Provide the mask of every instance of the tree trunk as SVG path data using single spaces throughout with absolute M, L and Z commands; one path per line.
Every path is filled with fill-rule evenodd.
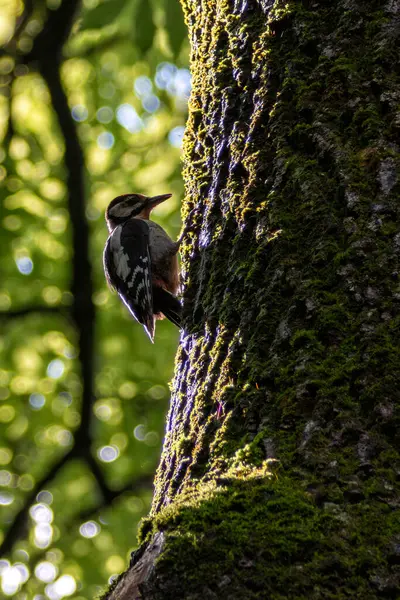
M 400 1 L 282 2 L 278 0 L 183 0 L 191 40 L 193 87 L 185 145 L 186 215 L 191 208 L 195 231 L 183 250 L 186 326 L 179 349 L 164 448 L 155 484 L 153 509 L 142 529 L 142 546 L 109 597 L 115 599 L 259 599 L 400 598 L 399 435 L 400 352 L 399 347 L 399 195 Z

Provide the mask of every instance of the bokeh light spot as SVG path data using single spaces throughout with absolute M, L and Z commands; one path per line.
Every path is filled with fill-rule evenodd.
M 14 500 L 14 495 L 10 493 L 6 492 L 1 492 L 0 495 L 0 505 L 3 506 L 8 506 L 12 504 Z
M 78 122 L 82 122 L 86 120 L 88 116 L 88 111 L 86 107 L 82 105 L 76 105 L 72 108 L 71 112 L 73 119 Z
M 137 393 L 137 386 L 134 382 L 128 381 L 124 381 L 120 386 L 118 390 L 120 396 L 124 399 L 132 399 Z
M 43 297 L 46 303 L 50 305 L 54 305 L 60 302 L 62 295 L 61 290 L 55 286 L 48 286 L 43 289 L 42 294 Z
M 168 136 L 169 142 L 171 145 L 177 148 L 181 148 L 182 146 L 182 142 L 185 129 L 183 126 L 177 126 L 170 131 Z
M 16 264 L 18 269 L 21 274 L 26 275 L 30 275 L 33 270 L 33 261 L 28 256 L 24 256 L 16 259 Z
M 41 582 L 49 583 L 53 581 L 57 575 L 57 569 L 55 565 L 48 561 L 44 561 L 37 564 L 35 568 L 35 575 Z
M 135 427 L 133 433 L 135 438 L 139 441 L 144 441 L 145 437 L 145 427 L 143 424 L 139 424 L 139 425 Z
M 29 512 L 33 520 L 37 523 L 51 523 L 53 519 L 53 512 L 47 505 L 42 503 L 39 503 L 34 505 L 30 508 Z
M 148 96 L 147 96 L 142 99 L 142 105 L 144 109 L 145 110 L 150 113 L 153 113 L 157 111 L 160 106 L 160 101 L 159 99 L 156 95 L 152 94 Z
M 44 490 L 38 493 L 36 498 L 39 503 L 43 503 L 49 505 L 51 505 L 53 501 L 53 497 L 52 493 L 46 490 Z
M 59 393 L 59 397 L 64 407 L 65 406 L 66 407 L 71 405 L 72 403 L 72 397 L 70 393 L 65 391 Z
M 189 97 L 191 89 L 191 75 L 189 69 L 178 69 L 175 74 L 173 78 L 171 78 L 167 85 L 167 91 L 171 94 L 179 98 L 179 99 L 187 101 Z
M 159 435 L 154 431 L 149 431 L 145 436 L 144 440 L 145 444 L 151 447 L 154 447 L 158 445 L 159 441 Z
M 6 486 L 10 484 L 11 480 L 11 473 L 8 471 L 4 470 L 0 470 L 0 485 L 2 486 Z
M 10 308 L 11 304 L 11 299 L 8 293 L 4 292 L 1 292 L 0 295 L 0 309 L 2 310 L 6 310 Z
M 99 135 L 97 139 L 97 143 L 100 148 L 104 150 L 108 150 L 112 148 L 114 144 L 115 139 L 112 133 L 108 132 L 104 132 Z
M 2 447 L 1 449 L 0 447 L 0 465 L 6 465 L 10 463 L 12 459 L 13 455 L 13 453 L 11 449 L 6 447 Z
M 64 597 L 72 595 L 76 590 L 76 582 L 74 578 L 70 575 L 63 575 L 53 583 L 46 586 L 45 591 L 47 596 L 52 600 L 60 600 Z
M 96 118 L 100 123 L 107 124 L 111 122 L 113 118 L 113 111 L 110 107 L 106 106 L 104 106 L 99 108 L 96 114 Z
M 110 406 L 107 404 L 103 403 L 99 403 L 95 405 L 94 410 L 95 413 L 97 418 L 102 421 L 106 422 L 110 419 L 112 415 L 112 411 Z
M 117 110 L 116 115 L 118 123 L 126 129 L 131 133 L 135 133 L 139 131 L 143 128 L 143 122 L 132 105 L 126 103 L 119 106 Z
M 10 231 L 16 231 L 20 229 L 22 225 L 22 222 L 20 218 L 14 215 L 9 215 L 3 219 L 3 224 L 5 228 L 6 229 Z
M 2 590 L 6 595 L 11 596 L 15 594 L 19 589 L 22 584 L 29 578 L 29 571 L 27 567 L 21 563 L 15 563 L 13 566 L 9 565 L 4 568 L 1 573 L 2 581 Z
M 79 530 L 81 535 L 86 538 L 93 538 L 97 535 L 98 535 L 101 530 L 100 526 L 94 521 L 89 521 L 81 525 Z
M 119 454 L 119 450 L 117 447 L 113 446 L 104 446 L 98 450 L 98 456 L 102 462 L 112 462 L 118 458 Z
M 167 388 L 165 386 L 159 385 L 154 385 L 156 386 L 152 386 L 147 392 L 147 395 L 151 397 L 151 398 L 155 400 L 159 400 L 166 397 L 168 392 Z
M 46 401 L 44 396 L 41 394 L 34 393 L 30 395 L 29 399 L 29 403 L 31 407 L 35 410 L 39 410 L 44 406 Z
M 62 376 L 64 372 L 65 366 L 62 360 L 58 359 L 55 359 L 50 362 L 47 368 L 47 374 L 50 378 L 54 379 L 58 379 Z
M 105 564 L 106 570 L 110 573 L 117 573 L 121 572 L 124 568 L 125 566 L 125 562 L 122 558 L 121 556 L 115 555 L 109 557 Z
M 34 542 L 37 547 L 43 549 L 49 546 L 52 540 L 53 532 L 51 525 L 44 523 L 39 523 L 34 529 Z
M 150 79 L 146 76 L 140 76 L 135 79 L 134 86 L 134 90 L 137 96 L 142 97 L 147 95 L 151 93 L 152 89 L 152 83 Z
M 168 84 L 173 78 L 177 70 L 177 68 L 173 63 L 163 62 L 158 65 L 155 78 L 156 86 L 160 89 L 166 89 Z
M 4 405 L 0 407 L 0 422 L 4 423 L 8 423 L 12 421 L 14 419 L 15 415 L 15 409 L 13 406 L 9 405 Z
M 134 513 L 138 513 L 144 510 L 145 505 L 142 499 L 138 497 L 134 496 L 131 496 L 127 502 L 127 507 L 130 512 Z
M 115 92 L 115 87 L 112 83 L 108 82 L 100 86 L 99 91 L 100 96 L 105 99 L 110 99 L 114 96 Z

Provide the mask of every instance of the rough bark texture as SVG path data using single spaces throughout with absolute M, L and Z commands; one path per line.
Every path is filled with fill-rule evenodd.
M 186 330 L 180 344 L 164 449 L 157 477 L 152 513 L 142 529 L 142 539 L 149 541 L 158 532 L 164 532 L 163 546 L 137 597 L 149 599 L 358 598 L 400 598 L 399 437 L 400 352 L 399 335 L 400 276 L 399 271 L 400 1 L 283 2 L 276 0 L 183 0 L 192 46 L 193 89 L 185 147 L 185 171 L 188 210 L 195 205 L 196 233 L 184 249 Z M 111 597 L 134 598 L 122 593 L 118 583 Z

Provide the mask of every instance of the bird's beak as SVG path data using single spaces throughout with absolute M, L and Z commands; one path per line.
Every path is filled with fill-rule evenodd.
M 165 195 L 160 195 L 152 197 L 149 198 L 147 204 L 148 207 L 153 208 L 159 204 L 166 200 L 172 196 L 172 194 L 163 194 Z

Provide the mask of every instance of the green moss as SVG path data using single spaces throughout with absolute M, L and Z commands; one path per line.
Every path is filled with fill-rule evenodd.
M 399 178 L 394 169 L 399 167 L 397 102 L 399 50 L 394 15 L 372 2 L 313 5 L 301 2 L 275 2 L 272 10 L 263 10 L 263 3 L 204 2 L 199 12 L 197 2 L 184 1 L 192 42 L 193 89 L 185 145 L 184 169 L 188 201 L 195 209 L 196 232 L 182 251 L 187 277 L 184 290 L 185 328 L 178 360 L 164 451 L 156 482 L 152 516 L 144 524 L 142 538 L 163 529 L 167 542 L 156 568 L 161 598 L 179 597 L 178 585 L 186 586 L 188 598 L 396 598 L 396 566 L 388 548 L 400 533 L 394 514 L 398 501 L 397 470 L 400 442 L 398 375 L 400 368 L 398 301 L 399 287 L 398 268 Z M 267 476 L 265 460 L 274 457 L 279 470 Z
M 166 532 L 166 542 L 157 564 L 157 575 L 146 587 L 152 598 L 166 600 L 178 597 L 182 590 L 190 590 L 186 596 L 194 599 L 225 595 L 232 599 L 247 598 L 298 598 L 319 597 L 318 590 L 324 590 L 321 597 L 335 599 L 356 596 L 367 598 L 375 598 L 368 582 L 362 578 L 365 571 L 376 571 L 386 564 L 382 551 L 389 542 L 396 524 L 391 510 L 382 511 L 379 503 L 352 506 L 345 514 L 338 505 L 331 502 L 321 509 L 297 486 L 285 477 L 266 477 L 260 471 L 238 479 L 229 473 L 217 483 L 213 482 L 196 490 L 186 492 L 170 507 L 165 508 L 154 520 L 154 529 Z

